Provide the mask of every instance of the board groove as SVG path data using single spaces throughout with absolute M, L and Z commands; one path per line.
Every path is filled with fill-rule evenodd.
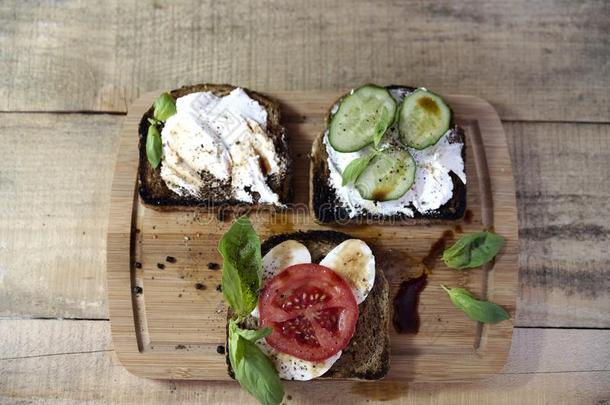
M 231 223 L 207 212 L 160 212 L 146 208 L 140 204 L 136 193 L 138 122 L 160 92 L 152 92 L 142 96 L 132 104 L 124 121 L 112 190 L 107 247 L 108 298 L 114 347 L 119 359 L 126 368 L 135 374 L 151 378 L 221 380 L 228 379 L 224 356 L 216 354 L 216 347 L 225 341 L 225 311 L 221 294 L 215 289 L 220 281 L 220 271 L 208 269 L 208 263 L 221 263 L 216 247 L 218 239 Z M 506 238 L 506 246 L 495 262 L 477 270 L 458 272 L 445 268 L 438 260 L 420 300 L 421 329 L 417 335 L 400 335 L 391 330 L 392 351 L 390 372 L 386 379 L 408 381 L 467 381 L 492 375 L 500 370 L 509 351 L 512 334 L 512 320 L 493 325 L 476 324 L 453 307 L 438 285 L 465 286 L 476 294 L 503 305 L 514 318 L 518 268 L 517 215 L 512 171 L 504 131 L 495 110 L 486 101 L 470 96 L 445 96 L 455 113 L 456 120 L 465 130 L 467 141 L 468 210 L 472 213 L 472 222 L 458 221 L 464 232 L 493 228 Z M 433 243 L 448 229 L 457 234 L 455 227 L 436 223 L 428 226 L 367 225 L 341 227 L 324 226 L 314 223 L 307 209 L 309 161 L 308 155 L 314 138 L 323 130 L 327 109 L 340 96 L 339 92 L 285 92 L 272 95 L 280 101 L 294 164 L 294 203 L 291 211 L 279 213 L 254 212 L 249 215 L 261 237 L 298 230 L 333 229 L 344 231 L 368 242 L 375 253 L 378 264 L 387 274 L 393 295 L 401 281 L 425 271 L 422 261 Z M 176 263 L 165 263 L 165 256 L 175 256 Z M 143 288 L 140 294 L 134 293 L 134 287 Z

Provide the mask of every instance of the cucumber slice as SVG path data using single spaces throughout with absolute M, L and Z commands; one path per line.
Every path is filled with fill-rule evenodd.
M 355 182 L 355 186 L 362 198 L 367 200 L 382 201 L 386 201 L 395 200 L 403 196 L 413 185 L 415 178 L 416 165 L 414 159 L 408 151 L 404 150 L 393 150 L 391 151 L 378 154 L 369 164 Z
M 423 149 L 435 144 L 446 132 L 449 128 L 451 117 L 451 111 L 447 105 L 440 96 L 424 89 L 419 89 L 406 96 L 400 109 L 398 121 L 398 127 L 403 144 L 416 149 Z
M 329 141 L 331 146 L 339 152 L 352 152 L 360 150 L 374 141 L 378 143 L 382 136 L 393 122 L 396 114 L 397 107 L 394 99 L 386 88 L 368 84 L 356 89 L 353 93 L 346 96 L 340 102 L 338 110 L 332 117 L 329 127 Z

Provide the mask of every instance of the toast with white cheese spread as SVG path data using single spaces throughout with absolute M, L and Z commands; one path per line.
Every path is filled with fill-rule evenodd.
M 283 379 L 305 380 L 313 378 L 330 379 L 377 380 L 386 376 L 390 366 L 389 341 L 389 323 L 390 319 L 389 286 L 382 269 L 375 268 L 372 289 L 366 290 L 367 296 L 358 306 L 359 313 L 355 331 L 347 347 L 335 357 L 316 364 L 306 362 L 280 354 L 268 353 Z M 262 244 L 261 250 L 264 257 L 263 262 L 270 260 L 272 249 L 288 242 L 294 245 L 302 244 L 309 253 L 307 259 L 314 263 L 318 263 L 329 266 L 330 252 L 348 241 L 364 243 L 353 239 L 348 234 L 332 231 L 311 231 L 277 235 L 271 237 Z M 259 319 L 254 316 L 247 316 L 239 326 L 246 329 L 259 329 Z M 227 361 L 229 374 L 234 377 L 228 354 Z M 235 316 L 229 311 L 227 321 Z M 335 256 L 335 263 L 342 262 Z M 292 255 L 297 257 L 298 253 L 293 251 Z
M 201 209 L 213 207 L 280 207 L 290 200 L 291 192 L 290 157 L 284 129 L 280 121 L 280 107 L 278 102 L 260 93 L 226 84 L 198 84 L 172 90 L 169 94 L 176 104 L 177 114 L 158 124 L 162 147 L 162 156 L 158 167 L 153 168 L 147 156 L 147 136 L 154 114 L 154 107 L 150 108 L 142 118 L 139 127 L 139 155 L 138 188 L 141 200 L 145 205 L 163 211 Z
M 363 198 L 357 184 L 345 184 L 344 174 L 349 163 L 358 158 L 364 157 L 374 149 L 371 143 L 365 146 L 357 145 L 347 153 L 336 150 L 329 135 L 329 129 L 344 100 L 354 92 L 344 96 L 333 105 L 327 119 L 327 129 L 317 137 L 312 146 L 310 173 L 310 205 L 316 221 L 320 223 L 352 224 L 365 222 L 380 223 L 423 224 L 433 222 L 448 222 L 462 218 L 466 208 L 465 148 L 466 141 L 463 129 L 456 125 L 450 108 L 441 101 L 448 111 L 447 126 L 442 129 L 443 134 L 429 142 L 409 147 L 393 139 L 399 137 L 399 115 L 406 96 L 429 90 L 403 86 L 393 86 L 381 87 L 371 85 L 365 86 L 384 92 L 394 98 L 396 104 L 397 118 L 387 124 L 380 149 L 394 142 L 401 150 L 409 152 L 409 157 L 414 164 L 414 174 L 406 192 L 396 198 L 393 197 L 383 201 L 377 201 L 376 196 Z M 335 141 L 338 150 L 345 146 Z M 396 184 L 391 185 L 389 193 L 396 189 Z M 440 97 L 429 91 L 430 97 Z

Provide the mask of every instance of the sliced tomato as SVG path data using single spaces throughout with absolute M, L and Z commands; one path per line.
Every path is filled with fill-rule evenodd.
M 344 279 L 331 269 L 317 264 L 297 264 L 289 267 L 267 281 L 259 296 L 260 321 L 263 327 L 272 327 L 272 332 L 266 339 L 271 346 L 280 351 L 308 361 L 321 361 L 335 354 L 347 346 L 354 333 L 358 317 L 358 307 L 351 289 Z

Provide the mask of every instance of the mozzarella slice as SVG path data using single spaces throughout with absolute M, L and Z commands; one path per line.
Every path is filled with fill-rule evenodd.
M 305 381 L 313 379 L 322 375 L 328 371 L 336 361 L 341 357 L 342 350 L 332 356 L 320 362 L 314 362 L 303 360 L 291 355 L 280 352 L 275 349 L 268 344 L 265 339 L 259 339 L 256 343 L 263 352 L 267 355 L 274 365 L 280 378 L 286 380 L 296 380 Z
M 305 263 L 311 263 L 311 255 L 307 248 L 301 243 L 294 240 L 287 240 L 273 247 L 262 259 L 263 265 L 263 282 L 271 278 L 286 268 L 293 265 Z
M 361 240 L 355 239 L 350 239 L 343 242 L 330 251 L 320 263 L 320 264 L 333 270 L 342 276 L 351 287 L 358 304 L 364 301 L 374 285 L 375 273 L 375 259 L 369 246 Z

